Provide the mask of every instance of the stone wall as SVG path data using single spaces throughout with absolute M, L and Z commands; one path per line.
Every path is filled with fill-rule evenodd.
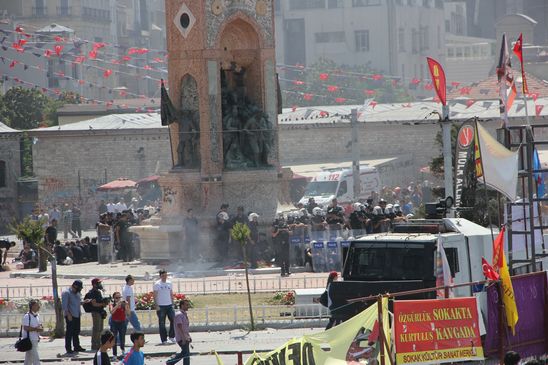
M 39 138 L 33 148 L 33 159 L 34 173 L 38 179 L 38 190 L 39 202 L 46 205 L 76 202 L 81 196 L 85 228 L 90 227 L 96 222 L 96 207 L 101 198 L 108 198 L 105 193 L 96 192 L 96 188 L 104 183 L 121 177 L 136 180 L 152 175 L 158 172 L 167 171 L 171 166 L 169 139 L 167 129 L 152 129 L 148 130 L 123 130 L 63 132 L 30 132 L 31 136 Z M 118 196 L 116 194 L 109 194 L 110 199 Z
M 5 185 L 0 187 L 0 233 L 6 233 L 8 230 L 7 226 L 14 218 L 18 217 L 17 188 L 17 181 L 21 175 L 20 152 L 20 134 L 16 133 L 5 133 L 0 136 L 0 161 L 5 163 Z

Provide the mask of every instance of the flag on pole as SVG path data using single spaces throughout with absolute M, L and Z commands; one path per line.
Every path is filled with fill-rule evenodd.
M 437 61 L 427 56 L 427 61 L 430 72 L 432 77 L 433 85 L 438 96 L 442 104 L 446 106 L 446 79 L 444 71 L 440 63 Z
M 508 124 L 508 111 L 511 107 L 516 96 L 517 92 L 511 67 L 511 62 L 507 44 L 506 35 L 503 33 L 499 60 L 497 68 L 497 74 L 499 86 L 499 92 L 500 112 L 504 122 L 505 126 Z
M 482 270 L 485 277 L 489 280 L 495 281 L 499 280 L 500 276 L 499 275 L 494 269 L 487 261 L 483 256 L 482 259 Z
M 476 173 L 478 173 L 478 167 L 483 179 L 483 183 L 507 196 L 511 201 L 515 201 L 517 196 L 518 168 L 518 152 L 510 151 L 501 144 L 480 124 L 476 122 L 476 138 L 477 148 L 475 152 L 476 168 Z
M 453 279 L 451 273 L 450 268 L 444 248 L 441 240 L 438 235 L 437 245 L 436 258 L 436 287 L 449 286 L 453 285 Z M 437 298 L 445 298 L 445 290 L 442 289 L 437 291 Z M 449 291 L 449 297 L 453 297 L 452 288 Z
M 177 121 L 177 110 L 173 105 L 170 99 L 163 80 L 161 80 L 161 125 L 165 126 Z
M 499 273 L 501 281 L 502 291 L 502 297 L 505 309 L 507 325 L 512 329 L 512 333 L 515 334 L 515 327 L 519 319 L 518 311 L 515 300 L 514 293 L 509 271 L 504 254 L 504 240 L 505 226 L 503 226 L 499 234 L 493 243 L 493 256 L 492 267 Z
M 522 83 L 522 87 L 523 95 L 525 95 L 529 93 L 524 69 L 523 54 L 523 36 L 521 32 L 519 37 L 515 43 L 513 48 L 513 52 L 517 57 L 519 60 L 521 65 Z

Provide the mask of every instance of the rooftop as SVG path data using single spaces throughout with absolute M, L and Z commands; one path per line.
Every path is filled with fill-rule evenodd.
M 33 129 L 32 131 L 41 132 L 77 131 L 92 130 L 123 130 L 146 129 L 151 129 L 168 128 L 162 126 L 161 123 L 160 115 L 156 113 L 133 113 L 131 114 L 113 114 L 78 122 L 57 126 Z

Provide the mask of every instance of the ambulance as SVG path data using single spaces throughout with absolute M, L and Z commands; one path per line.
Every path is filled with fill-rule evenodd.
M 304 195 L 299 202 L 306 205 L 310 197 L 314 198 L 315 202 L 320 205 L 325 207 L 330 204 L 332 198 L 337 198 L 338 202 L 342 204 L 350 204 L 354 202 L 353 193 L 353 170 L 350 168 L 338 168 L 334 169 L 325 169 L 314 176 L 307 186 Z M 373 192 L 378 192 L 381 187 L 380 175 L 377 169 L 368 165 L 360 165 L 360 175 L 361 191 L 359 198 L 367 199 Z

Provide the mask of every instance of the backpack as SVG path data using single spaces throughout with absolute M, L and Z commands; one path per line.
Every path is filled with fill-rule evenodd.
M 91 302 L 86 302 L 88 303 L 83 303 L 82 306 L 85 312 L 88 313 L 94 312 L 95 310 Z M 91 299 L 92 299 L 89 291 L 84 297 L 84 300 Z
M 326 289 L 322 295 L 321 295 L 319 300 L 320 304 L 324 306 L 324 307 L 328 307 L 328 292 Z

